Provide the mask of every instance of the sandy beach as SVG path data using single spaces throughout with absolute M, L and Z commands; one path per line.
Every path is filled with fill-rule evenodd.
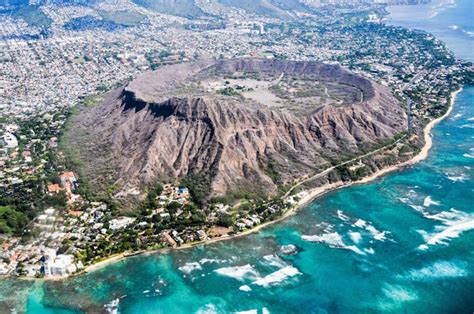
M 88 266 L 81 271 L 73 276 L 78 276 L 84 273 L 89 273 L 121 260 L 129 256 L 133 256 L 143 254 L 150 255 L 148 254 L 163 253 L 175 249 L 179 250 L 183 249 L 187 249 L 198 245 L 209 244 L 245 236 L 258 231 L 268 226 L 281 221 L 296 213 L 300 209 L 311 202 L 315 199 L 331 191 L 341 188 L 357 184 L 365 184 L 391 172 L 399 170 L 417 163 L 427 158 L 429 152 L 433 144 L 432 133 L 433 127 L 448 116 L 451 113 L 457 94 L 463 89 L 461 88 L 451 94 L 449 107 L 445 114 L 429 122 L 425 127 L 423 132 L 425 144 L 419 153 L 411 159 L 405 162 L 382 169 L 358 181 L 349 183 L 337 182 L 318 187 L 307 191 L 307 193 L 303 198 L 299 200 L 298 204 L 286 212 L 280 217 L 274 220 L 262 224 L 255 227 L 231 236 L 214 238 L 212 239 L 191 243 L 175 248 L 165 248 L 157 250 L 153 250 L 134 253 L 124 253 L 118 254 Z M 56 278 L 51 278 L 53 281 Z M 65 278 L 58 278 L 57 280 Z M 50 280 L 50 278 L 45 279 Z

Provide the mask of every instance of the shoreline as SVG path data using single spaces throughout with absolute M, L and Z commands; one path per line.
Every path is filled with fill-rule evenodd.
M 200 245 L 205 245 L 237 238 L 245 236 L 259 231 L 271 225 L 282 221 L 298 212 L 302 208 L 311 202 L 327 193 L 343 188 L 354 185 L 365 184 L 375 180 L 387 174 L 413 165 L 427 158 L 430 150 L 433 145 L 433 140 L 432 129 L 440 122 L 450 115 L 453 109 L 454 103 L 458 94 L 462 91 L 463 87 L 451 92 L 450 97 L 449 106 L 446 112 L 441 116 L 429 122 L 423 129 L 424 144 L 420 152 L 412 158 L 404 162 L 386 167 L 377 171 L 376 172 L 357 181 L 345 183 L 341 181 L 328 184 L 308 190 L 306 195 L 293 207 L 276 219 L 266 222 L 255 227 L 235 234 L 230 236 L 219 237 L 211 239 L 185 244 L 179 247 L 173 248 L 163 248 L 155 250 L 131 252 L 126 252 L 113 255 L 86 267 L 77 273 L 70 275 L 61 277 L 39 278 L 27 278 L 17 277 L 20 279 L 31 280 L 60 281 L 76 277 L 99 270 L 111 264 L 126 259 L 124 258 L 140 255 L 148 255 L 160 253 L 165 253 L 174 250 L 179 250 L 188 249 Z

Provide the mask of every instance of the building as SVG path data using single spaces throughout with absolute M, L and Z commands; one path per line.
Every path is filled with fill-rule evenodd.
M 51 276 L 64 276 L 71 273 L 74 273 L 77 269 L 73 262 L 74 260 L 73 256 L 71 255 L 59 254 L 56 258 L 52 264 L 50 264 L 50 270 Z
M 67 192 L 71 193 L 75 190 L 77 182 L 77 179 L 74 173 L 75 172 L 68 171 L 70 172 L 65 172 L 60 175 L 60 179 L 61 185 Z
M 44 259 L 43 266 L 43 271 L 45 276 L 51 276 L 51 266 L 54 261 L 56 257 L 56 252 L 54 249 L 46 248 L 43 252 L 43 261 Z
M 176 189 L 175 187 L 175 193 L 177 197 L 187 197 L 189 196 L 189 192 L 188 188 L 181 187 L 177 187 Z
M 43 257 L 44 259 L 43 267 L 43 271 L 45 276 L 65 276 L 68 274 L 74 273 L 78 268 L 74 263 L 74 259 L 73 255 L 67 254 L 62 254 L 56 255 L 56 250 L 47 248 L 49 249 L 45 249 Z
M 163 232 L 163 236 L 166 242 L 172 247 L 176 247 L 177 245 L 176 241 L 170 236 L 168 232 Z
M 124 228 L 135 220 L 135 218 L 127 217 L 123 217 L 119 218 L 113 219 L 109 222 L 109 225 L 110 229 L 115 230 Z
M 18 141 L 16 137 L 11 133 L 6 133 L 3 135 L 3 139 L 5 143 L 5 147 L 8 148 L 16 148 L 18 145 Z
M 51 184 L 47 186 L 48 193 L 50 194 L 54 194 L 59 193 L 60 189 L 61 191 L 61 186 L 60 188 L 59 184 Z

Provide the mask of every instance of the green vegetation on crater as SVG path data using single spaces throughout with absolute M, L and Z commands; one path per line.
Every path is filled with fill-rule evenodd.
M 237 90 L 231 87 L 225 87 L 224 89 L 218 90 L 218 93 L 227 96 L 236 96 L 241 95 Z

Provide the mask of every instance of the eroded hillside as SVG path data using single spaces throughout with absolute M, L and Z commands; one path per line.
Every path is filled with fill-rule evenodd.
M 381 141 L 390 139 L 406 128 L 406 115 L 401 105 L 386 88 L 337 66 L 319 63 L 254 59 L 236 59 L 216 62 L 207 61 L 172 66 L 144 74 L 128 84 L 109 93 L 105 101 L 97 106 L 86 109 L 73 120 L 74 127 L 67 133 L 68 142 L 78 151 L 82 166 L 82 174 L 91 184 L 104 189 L 113 185 L 116 198 L 125 198 L 142 193 L 151 183 L 177 178 L 193 178 L 208 187 L 209 195 L 219 195 L 238 189 L 246 189 L 261 193 L 272 193 L 281 185 L 315 172 L 346 156 L 355 155 Z

